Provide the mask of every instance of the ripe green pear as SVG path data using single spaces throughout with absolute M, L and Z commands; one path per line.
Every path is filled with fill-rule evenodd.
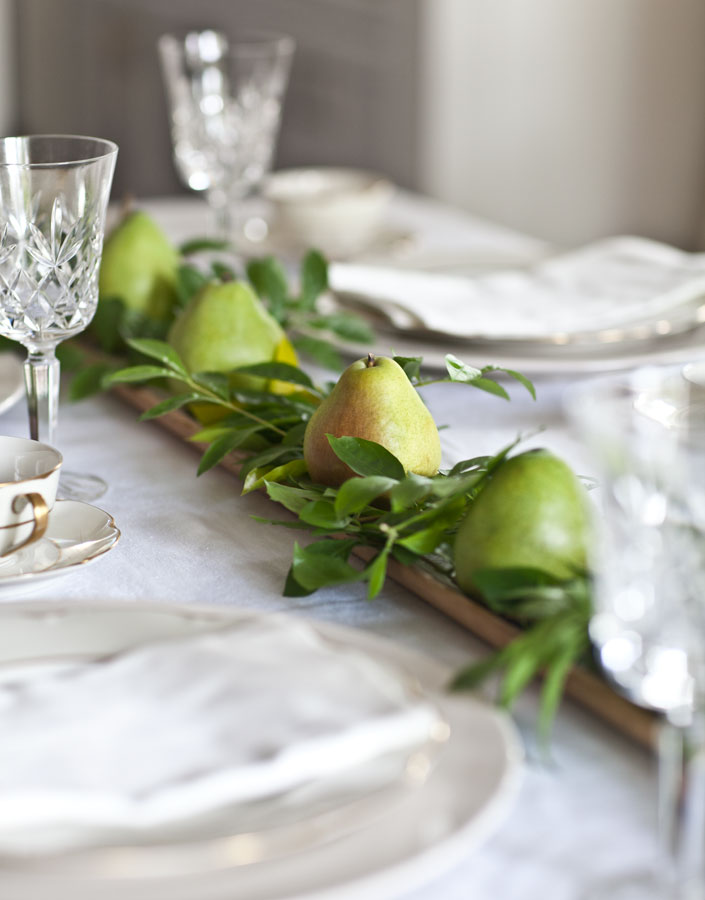
M 103 250 L 99 278 L 99 293 L 101 298 L 118 297 L 131 309 L 157 320 L 163 320 L 168 317 L 177 299 L 176 288 L 177 271 L 180 261 L 179 254 L 158 225 L 144 212 L 136 211 L 128 214 L 106 239 Z
M 454 546 L 454 557 L 457 583 L 467 593 L 479 593 L 474 574 L 483 569 L 534 568 L 543 570 L 559 579 L 566 579 L 587 569 L 587 557 L 591 532 L 591 514 L 586 490 L 566 463 L 546 450 L 531 450 L 510 458 L 499 465 L 471 506 L 456 535 Z
M 194 296 L 173 324 L 169 332 L 168 341 L 178 352 L 190 372 L 229 372 L 236 367 L 264 362 L 281 361 L 296 365 L 296 355 L 283 330 L 246 283 L 237 281 L 208 283 Z M 233 387 L 267 388 L 275 393 L 289 389 L 275 382 L 252 376 L 232 374 L 229 381 Z
M 435 475 L 440 465 L 441 453 L 439 434 L 433 418 L 401 367 L 391 358 L 369 356 L 351 364 L 343 373 L 332 391 L 311 417 L 304 434 L 304 456 L 310 476 L 316 482 L 337 486 L 355 474 L 332 451 L 326 435 L 358 437 L 379 443 L 397 457 L 406 471 L 428 476 Z

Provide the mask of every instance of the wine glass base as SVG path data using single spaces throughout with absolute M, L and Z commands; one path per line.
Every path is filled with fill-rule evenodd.
M 104 480 L 96 476 L 62 470 L 57 493 L 58 500 L 74 500 L 84 502 L 91 502 L 100 498 L 106 493 L 108 486 Z

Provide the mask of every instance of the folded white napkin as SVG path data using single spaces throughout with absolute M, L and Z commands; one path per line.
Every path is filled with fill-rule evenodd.
M 546 261 L 527 271 L 507 271 L 471 278 L 340 263 L 330 266 L 330 286 L 336 292 L 394 304 L 411 313 L 422 327 L 457 337 L 478 338 L 537 338 L 550 335 L 579 333 L 611 328 L 664 316 L 681 305 L 705 296 L 705 254 L 691 254 L 642 238 L 622 237 L 606 240 Z
M 252 803 L 346 772 L 397 750 L 408 754 L 427 741 L 439 714 L 431 704 L 412 695 L 400 674 L 360 652 L 327 644 L 308 625 L 274 616 L 244 622 L 222 631 L 149 645 L 103 660 L 16 666 L 1 671 L 0 698 L 0 852 L 53 851 L 112 839 L 128 840 L 135 834 L 234 804 Z M 238 826 L 236 810 L 230 824 Z

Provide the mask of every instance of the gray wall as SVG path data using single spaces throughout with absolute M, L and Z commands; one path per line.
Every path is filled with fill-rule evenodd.
M 413 184 L 416 176 L 415 70 L 418 10 L 415 0 L 163 0 L 19 0 L 20 130 L 26 132 L 77 131 L 115 139 L 121 147 L 113 194 L 131 192 L 144 196 L 172 193 L 181 189 L 171 162 L 166 111 L 155 46 L 158 36 L 171 28 L 213 26 L 236 33 L 238 29 L 265 28 L 292 33 L 299 42 L 285 108 L 277 163 L 281 166 L 324 163 L 366 166 L 385 172 L 402 184 Z

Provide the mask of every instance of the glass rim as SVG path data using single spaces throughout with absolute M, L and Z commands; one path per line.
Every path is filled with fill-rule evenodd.
M 200 35 L 210 33 L 224 35 L 228 40 L 227 52 L 223 55 L 227 58 L 235 55 L 260 55 L 271 48 L 276 47 L 283 53 L 294 54 L 296 47 L 295 37 L 283 32 L 270 31 L 265 29 L 247 29 L 231 35 L 216 28 L 184 28 L 170 31 L 160 36 L 156 42 L 160 49 L 176 44 L 181 50 L 188 35 Z
M 0 137 L 0 146 L 12 141 L 42 141 L 47 143 L 51 141 L 62 140 L 70 143 L 87 142 L 93 142 L 96 146 L 96 152 L 89 155 L 85 154 L 76 154 L 73 158 L 54 161 L 33 162 L 23 161 L 8 161 L 0 159 L 0 168 L 22 168 L 26 169 L 49 168 L 60 168 L 64 166 L 74 166 L 78 164 L 87 164 L 105 159 L 117 154 L 119 149 L 116 143 L 108 139 L 84 135 L 57 133 L 41 133 L 39 134 L 11 135 Z M 104 153 L 97 150 L 100 145 L 105 148 Z

